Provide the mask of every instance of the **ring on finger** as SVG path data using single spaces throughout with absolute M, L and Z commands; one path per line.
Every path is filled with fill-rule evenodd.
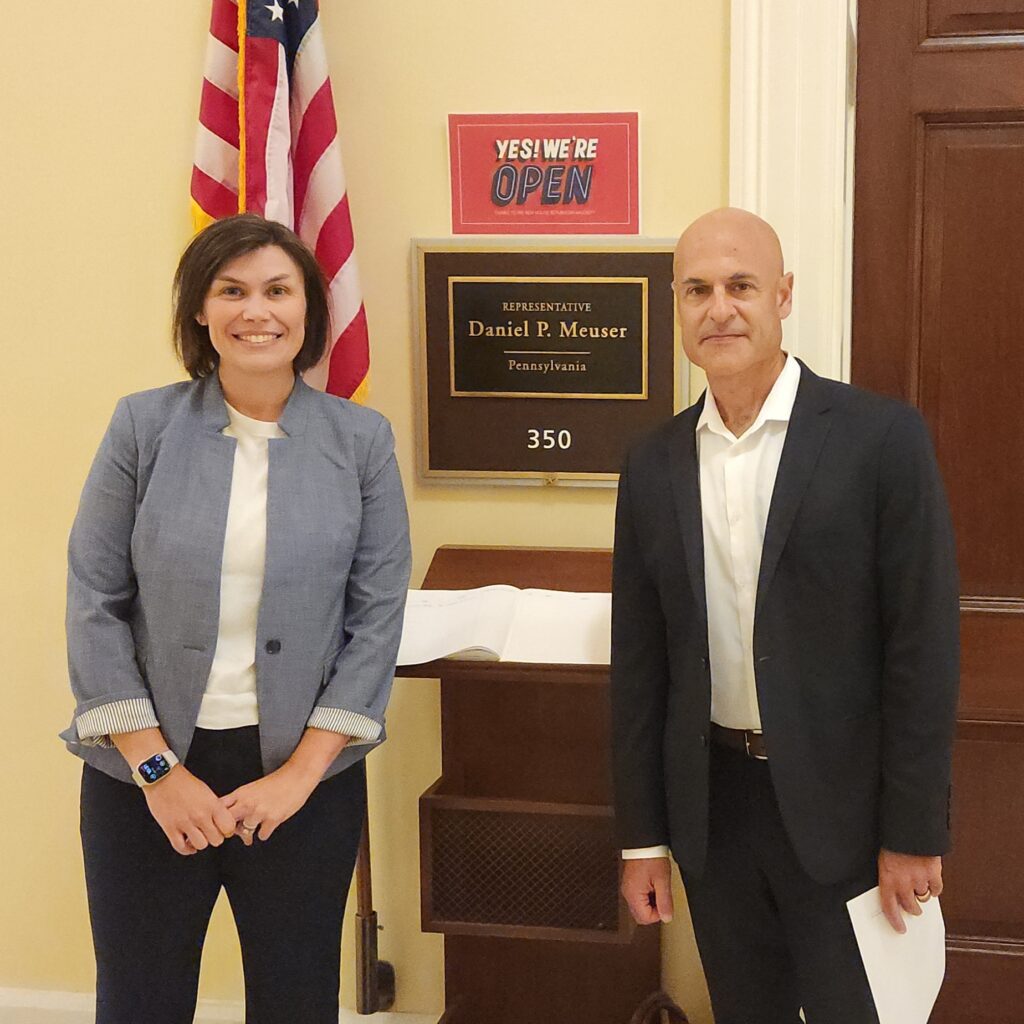
M 919 903 L 923 904 L 929 901 L 932 895 L 929 887 L 923 894 L 915 890 L 914 893 L 916 899 Z
M 239 826 L 242 832 L 246 834 L 252 834 L 258 826 L 259 823 L 251 824 L 243 821 Z

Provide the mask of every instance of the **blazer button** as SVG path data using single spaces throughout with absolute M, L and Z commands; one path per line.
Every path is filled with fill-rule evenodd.
M 708 670 L 708 659 L 706 656 L 702 656 L 701 661 L 701 665 L 703 670 Z
M 702 733 L 700 736 L 700 742 L 703 747 L 708 747 L 708 737 L 706 733 Z
M 276 639 L 269 639 L 265 645 L 265 651 L 269 654 L 276 654 L 280 652 L 282 646 L 280 640 Z

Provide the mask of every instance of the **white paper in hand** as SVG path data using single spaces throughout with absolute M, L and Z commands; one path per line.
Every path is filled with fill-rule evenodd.
M 907 930 L 905 934 L 895 932 L 882 912 L 878 886 L 847 902 L 848 909 L 881 1024 L 926 1024 L 940 989 L 945 969 L 945 930 L 938 899 L 933 898 L 921 905 L 923 913 L 919 917 L 903 914 Z

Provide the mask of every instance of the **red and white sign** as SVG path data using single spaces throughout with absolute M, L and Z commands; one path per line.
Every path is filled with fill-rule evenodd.
M 450 114 L 449 120 L 452 202 L 452 230 L 454 234 L 639 234 L 638 177 L 638 113 L 628 113 L 550 114 Z

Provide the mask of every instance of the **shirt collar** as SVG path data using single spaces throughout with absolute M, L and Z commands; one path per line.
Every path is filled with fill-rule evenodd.
M 786 422 L 790 420 L 800 380 L 800 365 L 796 358 L 787 354 L 786 360 L 782 370 L 774 383 L 753 424 L 741 435 L 746 438 L 757 432 L 767 421 Z M 712 391 L 709 387 L 705 393 L 704 405 L 696 426 L 697 433 L 705 429 L 735 441 L 734 435 L 724 424 Z
M 275 438 L 285 436 L 283 432 L 276 421 L 267 421 L 257 420 L 242 413 L 225 401 L 225 404 L 229 420 L 229 428 L 233 431 L 234 437 L 243 436 L 251 438 Z

